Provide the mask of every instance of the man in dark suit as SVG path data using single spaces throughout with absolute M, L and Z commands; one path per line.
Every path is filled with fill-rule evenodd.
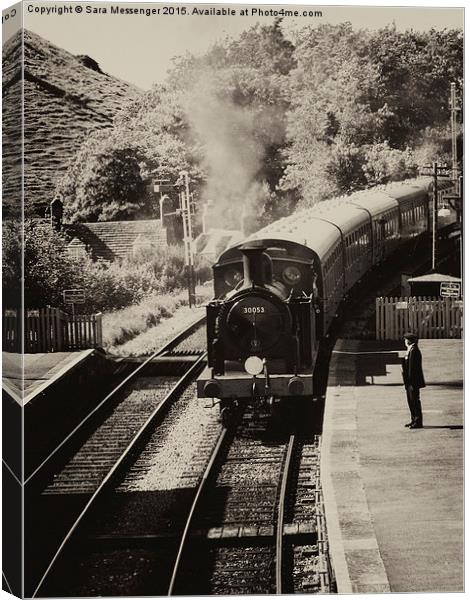
M 406 355 L 402 363 L 403 379 L 407 395 L 408 404 L 411 415 L 411 421 L 405 425 L 411 429 L 423 428 L 422 410 L 420 399 L 420 389 L 426 386 L 422 368 L 422 356 L 418 346 L 418 336 L 412 333 L 408 333 L 404 335 L 404 340 L 407 351 Z

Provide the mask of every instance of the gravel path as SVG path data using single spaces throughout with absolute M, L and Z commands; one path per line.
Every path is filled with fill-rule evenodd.
M 152 437 L 146 447 L 121 484 L 117 491 L 158 491 L 192 487 L 196 484 L 213 447 L 220 430 L 218 406 L 210 407 L 210 402 L 196 398 L 196 387 L 194 383 L 186 390 L 178 403 L 170 409 L 168 416 Z

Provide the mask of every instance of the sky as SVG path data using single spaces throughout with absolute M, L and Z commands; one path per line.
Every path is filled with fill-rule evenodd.
M 194 7 L 205 8 L 233 8 L 238 13 L 234 16 L 156 15 L 142 15 L 110 14 L 110 5 L 125 8 L 163 8 L 166 4 L 124 2 L 92 2 L 87 0 L 80 2 L 24 2 L 24 26 L 73 54 L 87 54 L 98 62 L 103 71 L 134 84 L 143 89 L 148 89 L 156 82 L 162 82 L 174 56 L 181 55 L 188 51 L 195 54 L 202 53 L 213 44 L 227 36 L 237 37 L 241 32 L 258 22 L 268 24 L 273 22 L 274 17 L 247 16 L 239 14 L 244 7 L 256 7 L 265 11 L 270 9 L 309 10 L 321 11 L 322 16 L 286 17 L 283 26 L 287 33 L 305 25 L 332 24 L 349 21 L 357 28 L 378 28 L 394 23 L 399 30 L 409 29 L 424 30 L 431 28 L 463 28 L 463 8 L 360 6 L 327 6 L 307 4 L 301 6 L 289 3 L 274 5 L 259 3 L 250 5 L 219 3 L 208 4 L 180 3 L 190 13 Z M 70 7 L 71 14 L 57 14 L 57 8 Z M 106 9 L 107 13 L 87 13 L 92 9 Z M 77 14 L 77 5 L 83 10 Z M 9 35 L 4 24 L 4 34 Z M 2 0 L 2 7 L 9 3 Z M 45 14 L 47 8 L 52 10 Z

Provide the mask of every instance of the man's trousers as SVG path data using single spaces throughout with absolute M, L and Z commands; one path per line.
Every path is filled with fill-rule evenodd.
M 407 399 L 409 408 L 411 415 L 411 420 L 413 424 L 422 425 L 422 409 L 420 399 L 420 389 L 416 387 L 410 386 L 406 386 Z

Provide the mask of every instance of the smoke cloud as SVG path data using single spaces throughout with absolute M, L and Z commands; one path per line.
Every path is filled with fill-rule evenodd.
M 253 221 L 253 216 L 259 214 L 269 193 L 269 185 L 262 179 L 263 161 L 265 154 L 265 146 L 272 136 L 265 131 L 266 124 L 260 116 L 260 111 L 249 107 L 236 105 L 230 98 L 220 96 L 216 91 L 216 87 L 208 75 L 201 78 L 189 96 L 187 104 L 187 117 L 194 136 L 203 146 L 204 166 L 208 176 L 202 200 L 210 204 L 211 227 L 240 229 L 243 215 Z

